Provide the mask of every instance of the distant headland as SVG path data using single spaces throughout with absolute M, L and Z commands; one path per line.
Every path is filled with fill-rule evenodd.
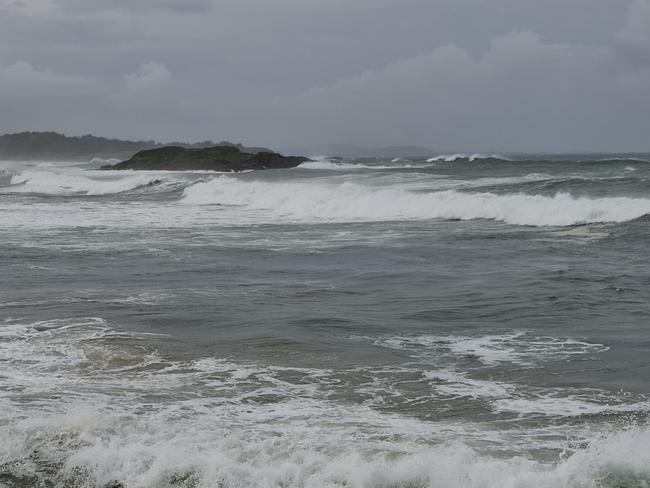
M 268 149 L 261 147 L 245 147 L 241 144 L 233 143 L 226 141 L 220 142 L 206 141 L 194 143 L 176 142 L 165 144 L 151 140 L 143 141 L 136 141 L 112 139 L 90 135 L 72 137 L 56 132 L 22 132 L 10 134 L 0 135 L 0 158 L 9 160 L 86 161 L 96 157 L 103 158 L 127 159 L 140 151 L 168 146 L 175 146 L 183 148 L 203 148 L 217 146 L 224 146 L 233 147 L 247 153 L 272 152 Z

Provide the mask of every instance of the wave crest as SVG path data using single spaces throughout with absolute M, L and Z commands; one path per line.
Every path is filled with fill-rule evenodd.
M 263 428 L 253 433 L 235 429 L 222 429 L 207 413 L 189 423 L 177 412 L 158 413 L 145 423 L 132 416 L 113 416 L 87 409 L 79 409 L 62 418 L 38 422 L 32 419 L 24 424 L 39 442 L 36 446 L 25 442 L 26 436 L 18 436 L 5 457 L 10 461 L 0 468 L 0 472 L 9 478 L 30 477 L 34 483 L 55 480 L 65 481 L 62 485 L 80 488 L 88 486 L 117 486 L 149 488 L 202 486 L 241 487 L 276 486 L 308 488 L 346 486 L 374 488 L 395 487 L 486 488 L 496 486 L 506 486 L 586 488 L 643 487 L 650 483 L 649 430 L 635 429 L 617 433 L 599 439 L 564 460 L 546 463 L 519 456 L 504 458 L 485 455 L 460 442 L 433 446 L 405 441 L 395 443 L 395 450 L 387 449 L 386 441 L 370 441 L 360 436 L 353 442 L 341 431 L 329 432 L 314 419 L 314 425 L 295 427 L 280 423 L 270 432 Z
M 417 191 L 406 185 L 372 186 L 349 182 L 339 184 L 320 182 L 297 183 L 281 182 L 244 181 L 229 177 L 222 176 L 205 182 L 200 182 L 185 188 L 181 202 L 187 204 L 217 204 L 225 206 L 235 206 L 256 212 L 257 217 L 273 221 L 328 222 L 436 219 L 459 220 L 489 219 L 515 225 L 538 226 L 564 226 L 593 223 L 618 223 L 636 219 L 650 213 L 650 199 L 619 197 L 596 198 L 574 197 L 566 193 L 559 193 L 553 196 L 519 194 L 467 193 L 450 190 L 433 192 Z
M 437 162 L 449 162 L 464 161 L 473 162 L 479 160 L 494 160 L 509 161 L 511 160 L 503 156 L 497 154 L 493 155 L 487 155 L 478 153 L 470 154 L 457 153 L 455 154 L 449 154 L 441 155 L 429 158 L 425 161 L 428 163 Z
M 88 175 L 55 173 L 47 171 L 23 171 L 12 176 L 9 189 L 4 187 L 3 191 L 14 193 L 29 193 L 51 195 L 70 195 L 81 194 L 91 196 L 114 194 L 133 190 L 140 187 L 156 184 L 163 181 L 160 176 L 149 174 L 119 175 L 119 178 L 112 175 Z

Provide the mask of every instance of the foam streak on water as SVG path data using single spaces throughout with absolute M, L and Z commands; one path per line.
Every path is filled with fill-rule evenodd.
M 499 442 L 503 451 L 513 448 L 512 431 L 501 432 L 486 424 L 461 425 L 454 422 L 430 423 L 398 414 L 380 413 L 367 406 L 341 403 L 327 398 L 345 376 L 354 373 L 329 369 L 282 368 L 205 358 L 178 362 L 162 356 L 151 349 L 149 335 L 121 335 L 97 317 L 22 324 L 6 323 L 0 344 L 0 361 L 9 366 L 2 376 L 2 387 L 9 392 L 2 409 L 14 420 L 2 427 L 4 443 L 0 444 L 1 471 L 8 480 L 57 479 L 72 486 L 105 486 L 116 480 L 130 486 L 262 486 L 269 482 L 286 486 L 384 486 L 388 482 L 394 485 L 453 486 L 492 486 L 503 482 L 531 486 L 598 486 L 603 477 L 611 477 L 611 487 L 624 478 L 649 479 L 647 450 L 639 448 L 650 440 L 650 432 L 640 428 L 617 434 L 589 434 L 565 427 L 563 433 L 547 428 L 545 434 L 517 432 L 525 450 L 546 445 L 554 437 L 557 449 L 571 446 L 561 439 L 567 435 L 577 442 L 588 438 L 590 445 L 567 460 L 544 463 L 521 456 L 506 458 L 486 453 L 486 446 Z M 495 411 L 514 408 L 519 414 L 541 412 L 512 397 L 526 394 L 518 386 L 471 379 L 465 374 L 433 369 L 423 374 L 432 384 L 432 395 L 484 398 L 494 402 Z M 597 408 L 587 400 L 566 399 L 536 401 L 550 408 L 549 415 L 575 415 L 648 409 L 647 405 L 629 404 Z M 542 360 L 562 347 L 548 343 L 536 358 Z M 50 399 L 18 408 L 17 400 L 42 397 Z M 391 387 L 388 383 L 362 386 L 380 392 Z M 407 343 L 430 345 L 432 341 L 415 338 Z M 393 338 L 385 343 L 390 347 L 397 343 Z M 455 338 L 438 338 L 451 344 Z M 502 339 L 511 342 L 512 334 Z

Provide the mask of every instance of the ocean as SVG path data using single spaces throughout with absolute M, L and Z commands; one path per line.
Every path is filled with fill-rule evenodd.
M 306 487 L 312 488 L 650 487 L 650 155 L 451 155 L 425 159 L 317 160 L 294 169 L 243 173 L 98 171 L 103 163 L 1 162 L 0 179 L 0 486 L 10 488 L 163 488 Z

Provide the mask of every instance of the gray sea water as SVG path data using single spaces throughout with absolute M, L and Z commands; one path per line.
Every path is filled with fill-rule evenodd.
M 538 156 L 455 156 L 418 160 L 315 161 L 294 169 L 239 174 L 96 171 L 99 164 L 1 162 L 0 182 L 0 486 L 97 488 L 220 487 L 647 487 L 650 483 L 650 265 L 650 157 L 635 155 Z

